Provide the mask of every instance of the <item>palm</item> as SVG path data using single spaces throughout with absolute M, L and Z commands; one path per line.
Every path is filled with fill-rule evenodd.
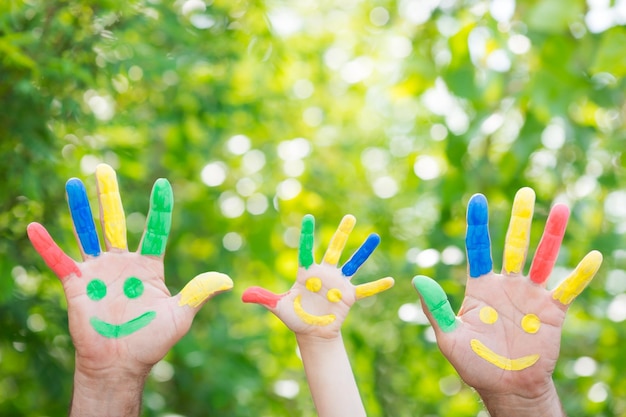
M 147 369 L 162 358 L 167 352 L 188 330 L 195 314 L 204 302 L 216 294 L 232 288 L 232 281 L 226 275 L 213 272 L 198 275 L 186 285 L 178 295 L 172 297 L 164 283 L 163 257 L 170 228 L 173 199 L 171 187 L 165 178 L 156 181 L 153 189 L 145 232 L 138 252 L 129 252 L 127 248 L 125 220 L 114 171 L 109 166 L 100 165 L 96 172 L 102 224 L 107 251 L 102 252 L 84 186 L 79 179 L 70 179 L 66 186 L 68 201 L 76 235 L 84 262 L 76 262 L 65 254 L 56 244 L 43 226 L 32 222 L 28 228 L 28 235 L 35 248 L 49 266 L 61 280 L 67 300 L 70 332 L 82 367 L 97 370 L 120 366 L 136 369 Z
M 78 265 L 81 271 L 81 277 L 70 277 L 64 281 L 64 289 L 68 302 L 69 325 L 76 350 L 86 360 L 92 361 L 94 366 L 114 363 L 121 358 L 127 358 L 144 365 L 150 365 L 160 360 L 179 338 L 186 333 L 191 322 L 171 296 L 164 283 L 162 259 L 127 252 L 117 253 L 108 252 Z M 104 283 L 107 293 L 97 301 L 88 286 L 97 279 Z M 128 296 L 124 290 L 124 284 L 132 277 L 137 278 L 141 284 L 141 295 L 136 291 Z M 136 330 L 123 327 L 141 317 L 145 317 L 144 323 L 139 323 Z M 113 326 L 100 325 L 97 331 L 94 327 L 94 319 Z M 115 331 L 129 333 L 123 337 L 115 337 Z
M 314 220 L 312 216 L 304 216 L 300 249 L 300 265 L 295 283 L 287 293 L 277 295 L 259 287 L 253 287 L 246 290 L 243 295 L 243 301 L 262 304 L 271 311 L 295 333 L 331 338 L 339 334 L 342 325 L 351 307 L 357 299 L 372 295 L 390 288 L 393 284 L 393 279 L 388 277 L 369 283 L 355 286 L 349 281 L 377 246 L 380 238 L 372 234 L 342 268 L 337 268 L 337 262 L 356 220 L 351 216 L 345 216 L 332 239 L 323 261 L 319 264 L 314 262 L 312 253 Z
M 438 343 L 443 353 L 457 370 L 464 381 L 478 390 L 485 390 L 491 392 L 520 392 L 529 387 L 536 388 L 549 380 L 558 358 L 561 327 L 565 316 L 565 307 L 554 302 L 549 291 L 531 283 L 529 279 L 520 275 L 512 276 L 490 273 L 477 279 L 468 279 L 464 302 L 458 314 L 461 324 L 454 332 L 442 333 Z M 496 365 L 489 363 L 472 349 L 472 340 L 479 342 L 501 357 L 510 359 L 511 362 L 500 362 Z M 540 328 L 528 328 L 528 320 L 535 320 L 530 314 L 534 315 L 539 319 L 533 323 Z M 490 312 L 494 320 L 493 311 L 498 315 L 493 323 L 485 318 Z
M 570 211 L 564 205 L 555 205 L 551 211 L 544 232 L 527 277 L 522 275 L 528 247 L 530 227 L 534 205 L 534 191 L 524 187 L 516 196 L 505 244 L 503 270 L 500 275 L 492 271 L 491 246 L 488 230 L 487 201 L 482 195 L 473 196 L 468 207 L 466 241 L 469 267 L 465 298 L 459 313 L 455 316 L 445 294 L 439 285 L 428 277 L 416 276 L 413 281 L 425 305 L 425 310 L 435 330 L 440 348 L 465 382 L 481 392 L 496 394 L 514 393 L 529 398 L 545 391 L 551 382 L 551 378 L 559 353 L 561 328 L 569 305 L 591 280 L 600 266 L 602 256 L 594 250 L 584 258 L 573 272 L 553 291 L 546 290 L 545 285 L 556 260 Z

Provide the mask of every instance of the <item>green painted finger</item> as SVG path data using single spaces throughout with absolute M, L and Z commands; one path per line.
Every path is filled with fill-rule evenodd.
M 142 241 L 141 250 L 141 254 L 160 256 L 164 254 L 168 237 L 171 227 L 171 222 L 173 206 L 173 192 L 170 184 L 167 179 L 160 178 L 155 183 L 152 190 L 149 210 L 146 225 L 146 230 Z
M 313 215 L 308 214 L 303 217 L 301 229 L 299 252 L 299 265 L 307 269 L 314 263 L 313 254 L 314 232 L 315 221 Z
M 412 283 L 423 299 L 429 311 L 443 332 L 451 332 L 457 327 L 458 323 L 455 315 L 448 300 L 447 296 L 439 284 L 433 280 L 425 276 L 418 275 L 414 277 Z

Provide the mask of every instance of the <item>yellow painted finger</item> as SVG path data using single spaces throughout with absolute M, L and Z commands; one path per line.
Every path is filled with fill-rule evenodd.
M 601 253 L 597 251 L 592 251 L 584 257 L 574 270 L 553 292 L 553 299 L 557 300 L 563 304 L 568 305 L 579 295 L 594 277 L 601 265 L 603 258 Z
M 386 277 L 375 281 L 363 284 L 356 286 L 356 298 L 357 300 L 372 296 L 384 291 L 390 288 L 394 285 L 394 279 L 390 277 Z
M 520 273 L 523 267 L 527 251 L 530 238 L 530 230 L 534 208 L 535 200 L 535 194 L 533 190 L 527 186 L 518 191 L 515 197 L 512 210 L 510 222 L 505 241 L 504 254 L 504 269 L 506 273 Z
M 122 249 L 127 249 L 126 230 L 126 225 L 124 212 L 115 172 L 109 165 L 103 164 L 99 164 L 96 169 L 96 178 L 101 211 L 102 221 L 106 242 L 112 247 Z
M 355 217 L 351 215 L 344 216 L 330 242 L 327 250 L 322 261 L 332 265 L 337 265 L 341 254 L 346 244 L 347 240 L 355 225 L 356 221 Z
M 198 307 L 209 298 L 221 292 L 227 291 L 233 288 L 233 282 L 230 277 L 222 273 L 214 272 L 206 272 L 195 277 L 181 290 L 180 295 L 179 306 L 183 306 L 187 305 L 194 308 Z

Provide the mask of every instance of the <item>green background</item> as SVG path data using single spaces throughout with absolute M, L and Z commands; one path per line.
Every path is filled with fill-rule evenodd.
M 137 246 L 143 230 L 150 189 L 157 177 L 168 177 L 175 192 L 173 226 L 166 254 L 166 282 L 174 294 L 199 271 L 214 270 L 230 274 L 235 289 L 210 301 L 197 316 L 190 331 L 155 368 L 148 381 L 143 402 L 144 416 L 315 416 L 293 335 L 263 307 L 241 303 L 241 292 L 252 284 L 283 292 L 292 285 L 297 266 L 297 238 L 302 215 L 315 214 L 317 260 L 344 213 L 354 214 L 358 222 L 342 258 L 343 262 L 371 231 L 381 234 L 381 246 L 355 277 L 355 284 L 393 275 L 396 287 L 354 306 L 342 330 L 369 416 L 485 416 L 477 395 L 463 383 L 439 352 L 409 281 L 416 273 L 434 276 L 449 294 L 454 309 L 462 303 L 465 275 L 464 240 L 466 202 L 477 191 L 488 197 L 495 269 L 501 268 L 502 247 L 513 196 L 522 185 L 535 188 L 537 199 L 530 251 L 532 256 L 552 202 L 566 202 L 573 211 L 550 288 L 591 249 L 601 250 L 606 260 L 594 281 L 572 306 L 564 326 L 561 355 L 553 378 L 569 416 L 626 416 L 626 322 L 626 205 L 625 2 L 544 1 L 415 0 L 275 1 L 237 0 L 143 1 L 5 0 L 0 7 L 0 415 L 59 416 L 66 413 L 72 390 L 73 355 L 62 288 L 24 236 L 27 223 L 40 221 L 70 256 L 80 259 L 64 197 L 64 182 L 75 175 L 84 181 L 97 216 L 93 170 L 100 161 L 115 167 L 127 217 L 130 248 Z

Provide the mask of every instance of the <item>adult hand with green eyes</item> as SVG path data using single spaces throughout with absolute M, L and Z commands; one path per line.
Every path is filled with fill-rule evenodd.
M 590 282 L 601 265 L 602 257 L 598 251 L 591 251 L 566 278 L 553 290 L 546 290 L 546 283 L 555 263 L 569 216 L 569 209 L 563 204 L 554 205 L 549 214 L 545 228 L 527 277 L 523 272 L 526 258 L 535 199 L 534 190 L 522 187 L 517 193 L 513 205 L 511 218 L 505 241 L 502 273 L 494 273 L 492 268 L 491 245 L 488 228 L 488 211 L 486 198 L 479 194 L 473 196 L 468 203 L 466 242 L 469 269 L 464 300 L 459 312 L 455 315 L 444 292 L 436 282 L 426 276 L 415 276 L 413 283 L 421 297 L 423 308 L 434 329 L 440 350 L 455 368 L 463 380 L 478 392 L 492 416 L 522 417 L 540 415 L 544 417 L 565 415 L 551 377 L 559 355 L 561 331 L 568 307 Z
M 348 215 L 343 218 L 329 245 L 321 263 L 315 263 L 313 254 L 314 242 L 314 216 L 306 215 L 302 222 L 299 252 L 299 266 L 295 283 L 289 291 L 283 294 L 276 294 L 260 287 L 251 287 L 244 292 L 242 298 L 244 302 L 261 304 L 273 313 L 295 333 L 314 403 L 320 417 L 366 416 L 341 335 L 341 327 L 351 307 L 357 300 L 374 295 L 392 287 L 395 281 L 389 277 L 356 286 L 349 281 L 375 249 L 381 239 L 372 233 L 341 269 L 336 266 L 356 221 L 353 216 Z
M 136 416 L 140 414 L 143 385 L 150 370 L 188 330 L 195 315 L 206 301 L 214 295 L 232 288 L 232 280 L 224 274 L 213 272 L 201 274 L 192 279 L 179 294 L 172 297 L 165 284 L 163 260 L 171 223 L 173 196 L 169 182 L 164 179 L 157 180 L 153 187 L 145 231 L 137 252 L 130 252 L 127 247 L 125 218 L 115 172 L 110 166 L 101 163 L 96 170 L 96 175 L 100 213 L 106 251 L 102 251 L 84 185 L 79 179 L 73 178 L 66 183 L 67 199 L 83 262 L 76 262 L 62 251 L 41 224 L 31 222 L 26 231 L 36 250 L 61 281 L 67 299 L 69 328 L 76 351 L 74 387 L 70 416 Z

